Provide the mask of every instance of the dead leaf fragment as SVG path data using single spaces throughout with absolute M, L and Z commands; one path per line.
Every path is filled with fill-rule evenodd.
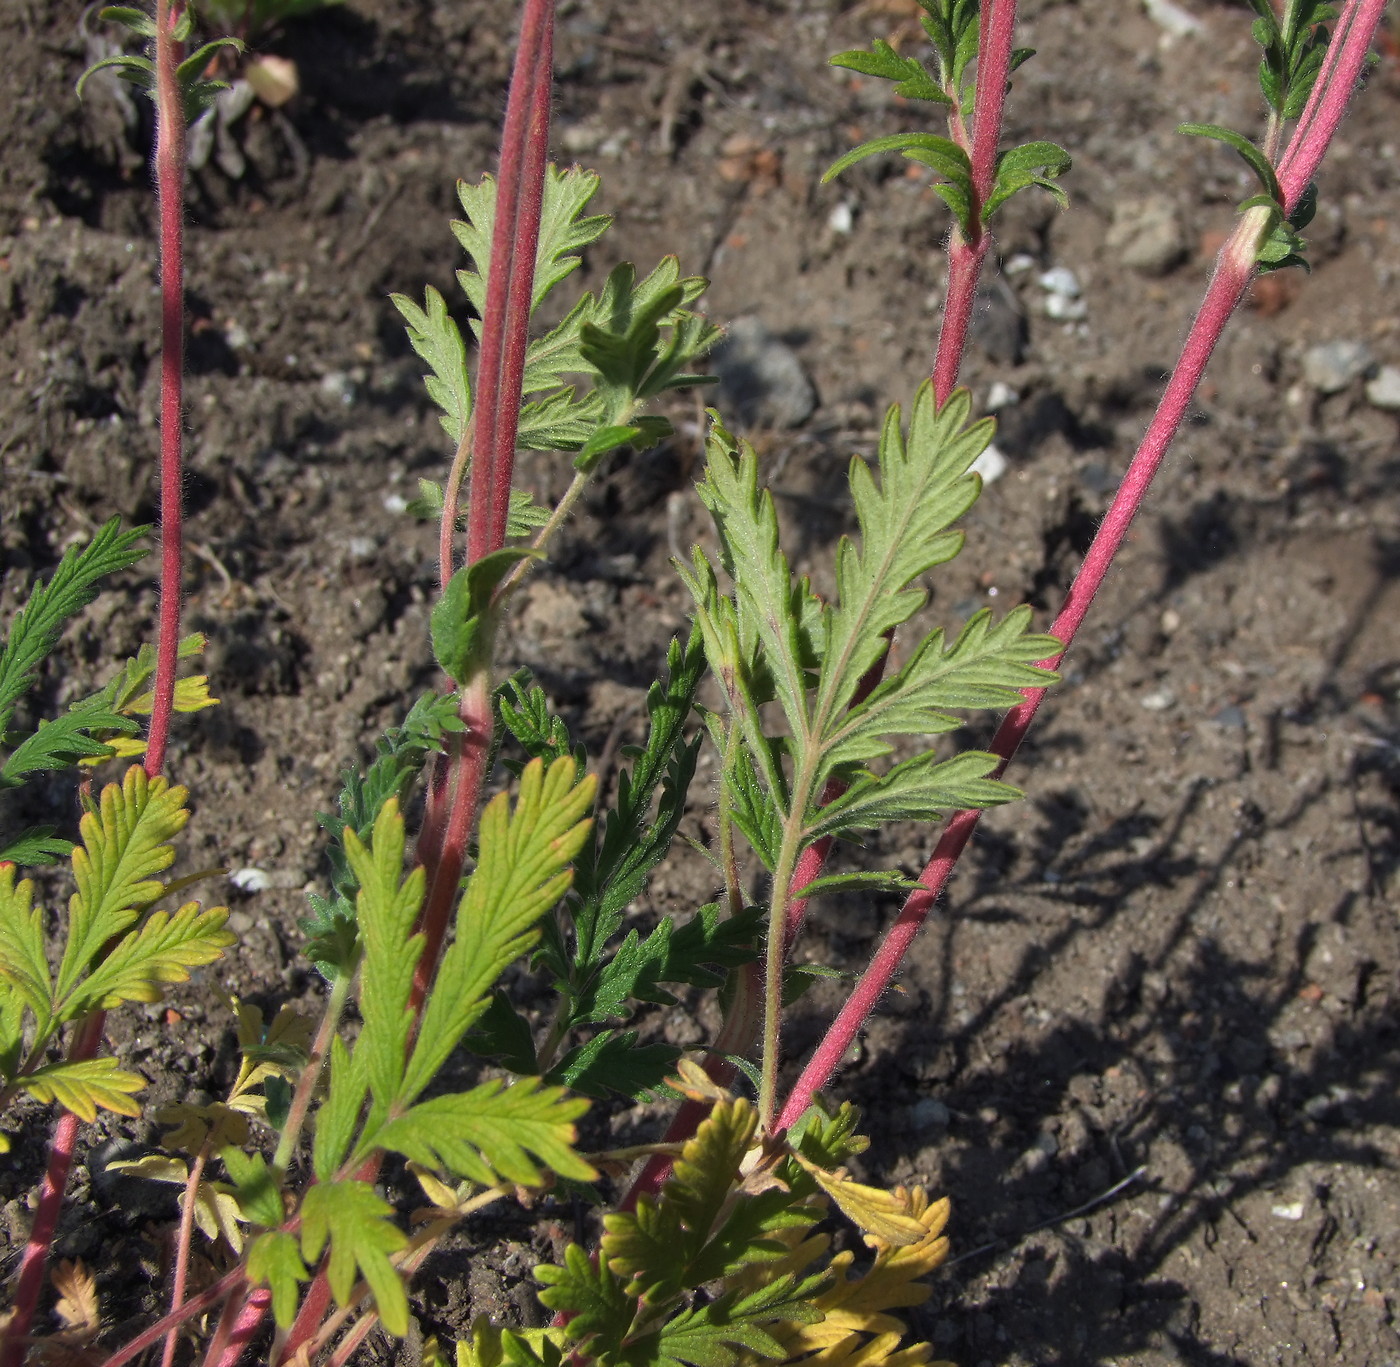
M 59 1295 L 55 1312 L 64 1325 L 64 1334 L 72 1341 L 80 1342 L 95 1336 L 100 1327 L 100 1315 L 95 1278 L 79 1260 L 61 1260 L 53 1274 L 53 1285 Z

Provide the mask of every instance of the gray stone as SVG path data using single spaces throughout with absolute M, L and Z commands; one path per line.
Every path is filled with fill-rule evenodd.
M 1370 368 L 1373 359 L 1370 349 L 1364 342 L 1344 339 L 1315 345 L 1304 353 L 1302 365 L 1304 379 L 1310 387 L 1322 394 L 1332 394 L 1344 390 Z
M 1391 411 L 1400 411 L 1400 366 L 1386 365 L 1381 367 L 1373 379 L 1368 382 L 1365 389 L 1366 397 L 1369 403 L 1376 407 Z
M 1164 275 L 1184 259 L 1187 253 L 1185 232 L 1173 201 L 1165 195 L 1151 194 L 1146 196 L 1125 198 L 1115 203 L 1113 220 L 1105 240 L 1106 247 L 1117 254 L 1123 264 L 1146 275 Z
M 771 333 L 757 317 L 747 316 L 735 320 L 728 329 L 726 337 L 713 354 L 712 363 L 718 382 L 720 410 L 736 414 L 743 425 L 779 428 L 797 427 L 811 414 L 817 403 L 815 389 L 794 349 Z

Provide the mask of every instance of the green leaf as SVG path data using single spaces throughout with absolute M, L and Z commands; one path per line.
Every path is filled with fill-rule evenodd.
M 330 1054 L 330 1081 L 327 1096 L 316 1113 L 313 1164 L 318 1180 L 326 1183 L 342 1165 L 349 1151 L 369 1087 L 367 1070 L 363 1056 L 352 1057 L 343 1039 L 337 1036 L 332 1039 Z
M 165 894 L 165 886 L 153 876 L 169 867 L 175 856 L 169 843 L 187 824 L 186 789 L 171 786 L 164 778 L 148 778 L 141 766 L 131 766 L 120 786 L 111 783 L 102 790 L 97 811 L 85 813 L 79 825 L 83 844 L 72 853 L 73 874 L 77 889 L 69 904 L 68 940 L 56 980 L 56 997 L 65 999 L 108 941 L 128 928 L 140 913 Z
M 130 30 L 136 36 L 154 41 L 158 35 L 153 18 L 142 10 L 125 6 L 106 6 L 99 11 L 97 17 L 99 21 L 118 23 Z
M 127 934 L 62 1003 L 61 1014 L 67 1020 L 94 1008 L 108 1009 L 124 1001 L 159 1002 L 164 984 L 189 981 L 189 968 L 210 964 L 221 958 L 224 949 L 236 943 L 236 937 L 224 928 L 229 915 L 226 908 L 203 910 L 194 902 L 182 906 L 173 917 L 157 910 L 139 928 Z
M 690 1367 L 735 1367 L 747 1353 L 770 1359 L 785 1359 L 789 1349 L 760 1326 L 777 1323 L 813 1324 L 825 1320 L 824 1312 L 811 1303 L 830 1280 L 822 1274 L 801 1279 L 788 1273 L 744 1294 L 733 1290 L 708 1303 L 680 1311 L 659 1332 L 658 1367 L 686 1364 Z
M 439 1097 L 418 1104 L 382 1126 L 373 1136 L 373 1144 L 432 1168 L 445 1168 L 455 1175 L 487 1186 L 503 1180 L 525 1186 L 541 1186 L 546 1180 L 533 1158 L 557 1175 L 577 1181 L 592 1181 L 598 1174 L 572 1149 L 577 1135 L 573 1123 L 587 1108 L 587 1101 L 567 1096 L 563 1087 L 542 1086 L 538 1079 L 524 1078 L 507 1089 L 500 1080 L 490 1080 L 465 1093 Z
M 538 558 L 535 552 L 520 547 L 507 547 L 490 553 L 456 571 L 431 614 L 431 634 L 435 658 L 450 678 L 460 683 L 489 668 L 499 610 L 493 605 L 493 595 L 510 570 L 522 560 Z
M 301 1253 L 307 1264 L 315 1264 L 329 1241 L 328 1282 L 339 1305 L 349 1307 L 357 1267 L 373 1293 L 375 1306 L 386 1329 L 400 1338 L 408 1332 L 408 1303 L 402 1279 L 388 1258 L 406 1247 L 409 1239 L 388 1219 L 393 1208 L 376 1195 L 371 1185 L 360 1180 L 316 1183 L 304 1195 L 301 1211 Z
M 894 871 L 869 870 L 827 875 L 817 878 L 796 891 L 793 895 L 795 899 L 807 899 L 827 894 L 881 891 L 902 893 L 912 891 L 920 886 L 918 882 Z
M 267 1284 L 271 1288 L 274 1317 L 279 1329 L 289 1329 L 297 1312 L 300 1283 L 310 1279 L 310 1273 L 300 1254 L 296 1235 L 286 1231 L 272 1230 L 257 1237 L 249 1247 L 247 1257 L 247 1276 L 253 1285 Z
M 1007 199 L 1027 186 L 1036 185 L 1050 193 L 1062 207 L 1067 207 L 1068 197 L 1054 179 L 1072 169 L 1072 158 L 1064 149 L 1053 143 L 1041 141 L 1024 144 L 1001 153 L 997 159 L 994 187 L 982 211 L 982 219 L 985 224 Z
M 45 866 L 61 863 L 69 857 L 74 847 L 73 842 L 56 836 L 54 827 L 50 825 L 36 825 L 25 829 L 0 851 L 0 862 L 8 862 L 28 866 Z
M 466 1046 L 479 1057 L 487 1058 L 511 1072 L 521 1076 L 537 1074 L 539 1070 L 531 1026 L 515 1009 L 508 995 L 499 988 L 492 993 L 490 1004 L 476 1026 L 466 1035 Z
M 601 1259 L 596 1263 L 576 1243 L 566 1247 L 564 1266 L 541 1265 L 534 1268 L 534 1277 L 546 1288 L 539 1293 L 541 1303 L 565 1318 L 565 1330 L 573 1344 L 589 1342 L 589 1356 L 596 1361 L 608 1361 L 609 1355 L 619 1351 L 638 1311 L 637 1301 L 626 1293 L 621 1282 Z
M 920 644 L 897 674 L 878 685 L 865 701 L 833 721 L 826 738 L 821 778 L 889 751 L 886 738 L 897 734 L 926 735 L 955 730 L 962 722 L 948 709 L 1006 709 L 1022 702 L 1021 688 L 1043 687 L 1057 677 L 1037 663 L 1060 653 L 1061 645 L 1054 637 L 1028 633 L 1031 611 L 1023 605 L 996 622 L 986 608 L 973 615 L 952 645 L 944 649 L 942 630 L 935 631 Z
M 103 1057 L 76 1061 L 66 1061 L 49 1064 L 21 1077 L 18 1083 L 40 1103 L 56 1102 L 85 1122 L 94 1122 L 98 1108 L 134 1118 L 140 1116 L 141 1108 L 132 1098 L 132 1094 L 145 1088 L 147 1082 L 138 1075 L 121 1070 L 114 1058 Z
M 1208 138 L 1222 142 L 1235 149 L 1257 176 L 1264 193 L 1274 201 L 1282 201 L 1282 195 L 1274 168 L 1262 151 L 1242 135 L 1220 125 L 1196 123 L 1182 123 L 1176 131 L 1184 135 Z
M 390 294 L 391 300 L 406 321 L 410 343 L 417 355 L 431 366 L 432 374 L 423 377 L 428 396 L 444 411 L 439 420 L 453 443 L 460 443 L 470 418 L 472 399 L 465 347 L 458 326 L 448 313 L 445 301 L 437 290 L 429 285 L 425 290 L 426 309 L 420 308 L 404 294 Z
M 676 1093 L 665 1084 L 682 1052 L 675 1046 L 658 1043 L 638 1046 L 638 1031 L 604 1031 L 566 1053 L 548 1073 L 548 1080 L 561 1084 L 572 1091 L 601 1101 L 616 1095 L 635 1101 L 675 1098 Z
M 91 735 L 95 730 L 132 735 L 140 729 L 135 722 L 110 710 L 100 696 L 75 703 L 67 713 L 51 721 L 42 722 L 34 732 L 19 743 L 0 769 L 0 788 L 19 786 L 28 775 L 34 772 L 71 766 L 86 758 L 106 758 L 113 754 L 112 747 Z
M 53 649 L 63 624 L 94 599 L 101 578 L 138 562 L 146 552 L 139 544 L 150 530 L 145 526 L 122 532 L 118 517 L 108 521 L 85 547 L 69 547 L 49 581 L 33 588 L 24 607 L 13 619 L 0 660 L 0 735 L 8 729 L 16 703 L 34 683 L 38 666 Z
M 934 821 L 955 810 L 987 808 L 1014 800 L 1021 795 L 1018 789 L 986 777 L 1001 763 L 995 755 L 970 750 L 940 763 L 932 753 L 916 756 L 895 766 L 884 776 L 864 775 L 855 779 L 840 797 L 822 809 L 804 833 L 804 841 L 810 843 L 826 835 L 848 835 L 858 830 L 871 829 L 896 820 Z
M 221 1156 L 235 1188 L 234 1194 L 243 1217 L 250 1222 L 273 1230 L 282 1223 L 286 1216 L 277 1175 L 268 1165 L 260 1153 L 247 1154 L 235 1146 L 228 1146 L 221 1150 Z
M 465 1032 L 485 1011 L 491 989 L 506 966 L 534 943 L 533 925 L 558 901 L 570 883 L 569 865 L 587 838 L 596 783 L 592 775 L 579 779 L 573 759 L 559 759 L 547 769 L 536 759 L 523 770 L 514 811 L 505 792 L 488 802 L 479 822 L 479 859 L 458 910 L 454 941 L 446 952 L 424 1010 L 418 1038 L 397 1102 L 404 1106 L 424 1089 Z
M 425 890 L 425 874 L 420 866 L 403 879 L 404 825 L 396 799 L 387 801 L 376 821 L 369 849 L 349 827 L 344 836 L 346 857 L 359 884 L 357 918 L 364 949 L 359 1001 L 363 1024 L 355 1049 L 357 1059 L 362 1056 L 372 1102 L 369 1126 L 388 1114 L 401 1089 L 406 1063 L 406 1049 L 415 1019 L 409 1004 L 415 970 L 425 942 L 422 934 L 412 933 Z
M 950 139 L 933 134 L 905 132 L 889 135 L 863 143 L 842 156 L 823 174 L 822 183 L 828 183 L 851 166 L 871 156 L 890 151 L 898 151 L 929 166 L 947 179 L 970 183 L 971 168 L 967 153 Z
M 830 65 L 855 71 L 861 74 L 897 82 L 895 94 L 901 97 L 951 104 L 951 100 L 915 58 L 901 56 L 885 41 L 877 39 L 872 42 L 871 51 L 853 50 L 840 53 L 828 59 Z
M 845 722 L 847 709 L 863 678 L 887 651 L 887 633 L 910 618 L 927 601 L 927 592 L 909 587 L 921 575 L 956 556 L 963 543 L 962 533 L 948 530 L 976 501 L 981 482 L 969 469 L 989 444 L 995 426 L 989 419 L 967 426 L 971 403 L 967 390 L 957 390 L 939 410 L 927 381 L 915 397 L 907 444 L 902 435 L 900 410 L 896 405 L 888 411 L 879 446 L 879 484 L 863 460 L 852 459 L 849 480 L 861 534 L 859 543 L 844 536 L 837 546 L 836 565 L 839 605 L 823 612 L 822 666 L 813 713 L 815 727 L 825 739 Z

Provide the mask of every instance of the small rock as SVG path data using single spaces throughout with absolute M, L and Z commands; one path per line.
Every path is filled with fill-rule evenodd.
M 1177 701 L 1174 693 L 1169 687 L 1163 686 L 1143 695 L 1139 700 L 1139 705 L 1145 710 L 1153 712 L 1165 712 L 1174 707 Z
M 1145 0 L 1145 7 L 1149 16 L 1164 32 L 1164 38 L 1169 39 L 1193 36 L 1203 31 L 1204 26 L 1200 20 L 1172 0 Z
M 1073 322 L 1082 320 L 1087 317 L 1088 310 L 1086 302 L 1081 298 L 1071 298 L 1057 294 L 1051 294 L 1045 299 L 1044 308 L 1045 315 L 1055 321 Z
M 1120 199 L 1115 205 L 1113 220 L 1105 240 L 1106 247 L 1117 254 L 1124 265 L 1141 273 L 1154 276 L 1166 274 L 1188 254 L 1185 233 L 1173 201 L 1165 195 L 1153 195 Z
M 332 371 L 327 373 L 320 379 L 318 387 L 323 394 L 347 406 L 353 405 L 356 393 L 354 381 L 345 371 Z
M 832 232 L 843 236 L 848 235 L 853 231 L 855 218 L 853 206 L 849 201 L 841 201 L 832 210 L 827 219 L 827 226 Z
M 909 1118 L 915 1131 L 921 1133 L 928 1131 L 946 1129 L 951 1119 L 951 1112 L 945 1104 L 934 1098 L 927 1097 L 920 1100 L 910 1109 Z
M 1372 363 L 1372 352 L 1364 342 L 1353 340 L 1339 340 L 1312 346 L 1303 356 L 1302 366 L 1304 379 L 1310 387 L 1322 394 L 1330 394 L 1342 391 L 1367 371 Z
M 247 912 L 242 910 L 236 910 L 230 913 L 226 924 L 229 931 L 235 935 L 242 936 L 250 932 L 255 924 L 254 918 Z
M 1211 717 L 1211 721 L 1216 725 L 1229 730 L 1244 730 L 1246 726 L 1246 718 L 1242 709 L 1235 704 L 1228 704 L 1221 708 Z
M 989 444 L 970 466 L 970 471 L 979 474 L 985 486 L 993 483 L 1004 475 L 1008 467 L 1007 459 L 995 444 Z
M 1001 381 L 994 381 L 989 388 L 985 402 L 986 412 L 993 413 L 1017 403 L 1020 398 L 1019 393 Z
M 1365 389 L 1366 398 L 1373 406 L 1390 411 L 1400 410 L 1400 366 L 1387 365 L 1381 367 L 1373 379 L 1368 382 Z
M 794 349 L 772 334 L 758 318 L 750 316 L 736 319 L 729 327 L 726 337 L 713 354 L 712 364 L 719 383 L 719 408 L 736 412 L 745 424 L 781 428 L 797 427 L 812 413 L 817 403 L 815 389 Z
M 1300 1200 L 1291 1203 L 1274 1205 L 1271 1209 L 1271 1214 L 1276 1218 L 1292 1222 L 1300 1222 L 1304 1217 L 1306 1207 L 1304 1202 Z
M 1014 255 L 1005 262 L 1003 269 L 1008 276 L 1017 276 L 1035 268 L 1036 262 L 1034 257 L 1025 253 L 1019 253 Z
M 408 501 L 401 495 L 397 493 L 391 493 L 384 496 L 383 505 L 386 510 L 394 514 L 402 514 L 408 508 Z
M 1169 636 L 1173 634 L 1180 628 L 1182 619 L 1179 612 L 1169 607 L 1163 611 L 1159 620 L 1160 631 Z
M 239 891 L 250 894 L 264 891 L 272 884 L 267 871 L 254 867 L 243 867 L 235 870 L 228 875 L 230 881 Z
M 1068 298 L 1078 298 L 1081 292 L 1081 286 L 1075 273 L 1067 267 L 1057 266 L 1042 273 L 1038 278 L 1039 285 L 1047 294 Z

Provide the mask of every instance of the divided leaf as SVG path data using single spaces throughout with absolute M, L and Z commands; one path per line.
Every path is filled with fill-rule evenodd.
M 401 1338 L 408 1330 L 408 1303 L 403 1281 L 389 1258 L 409 1244 L 406 1235 L 388 1219 L 393 1209 L 375 1193 L 371 1184 L 359 1180 L 317 1183 L 308 1189 L 301 1206 L 301 1254 L 306 1263 L 315 1264 L 329 1241 L 330 1251 L 327 1272 L 330 1288 L 340 1306 L 349 1307 L 357 1267 L 373 1294 L 376 1308 L 387 1331 Z M 285 1248 L 274 1244 L 263 1256 L 271 1261 L 258 1267 L 270 1277 L 275 1273 L 285 1286 L 291 1267 Z

